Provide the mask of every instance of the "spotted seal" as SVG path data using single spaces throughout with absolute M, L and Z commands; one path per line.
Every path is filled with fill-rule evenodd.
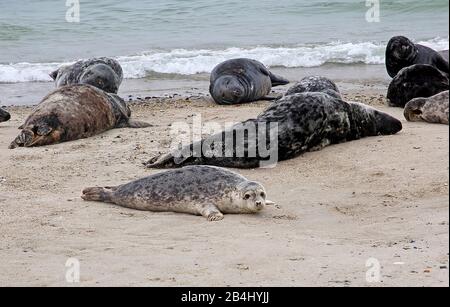
M 290 95 L 299 93 L 314 92 L 323 92 L 328 94 L 338 99 L 342 99 L 338 86 L 331 80 L 325 77 L 319 76 L 309 76 L 304 78 L 286 91 L 286 95 Z
M 215 67 L 211 74 L 210 83 L 210 93 L 216 103 L 223 105 L 238 104 L 256 101 L 263 99 L 274 99 L 266 97 L 271 91 L 272 87 L 289 84 L 289 81 L 272 73 L 261 63 L 255 60 L 241 58 L 237 59 L 229 60 Z
M 360 103 L 348 103 L 325 93 L 309 92 L 286 96 L 275 102 L 257 117 L 238 124 L 230 129 L 208 137 L 184 147 L 150 159 L 145 165 L 150 168 L 170 168 L 188 165 L 211 165 L 238 168 L 253 168 L 270 166 L 276 157 L 276 162 L 294 158 L 306 152 L 318 150 L 329 145 L 360 139 L 364 137 L 395 134 L 403 128 L 401 122 L 392 116 Z
M 409 121 L 423 121 L 431 123 L 449 124 L 449 91 L 445 91 L 438 94 L 434 96 L 427 98 L 416 98 L 412 100 L 406 104 L 404 112 L 405 118 Z
M 85 138 L 104 132 L 110 129 L 127 127 L 136 128 L 150 127 L 149 123 L 137 122 L 130 119 L 131 111 L 123 99 L 116 95 L 107 93 L 90 85 L 70 85 L 57 89 L 44 98 L 40 104 L 35 108 L 20 128 L 22 130 L 17 138 L 11 144 L 9 148 L 41 146 Z
M 441 92 L 449 90 L 449 80 L 441 71 L 430 65 L 417 64 L 403 69 L 394 78 L 391 82 L 388 89 L 387 96 L 389 105 L 393 107 L 404 107 L 406 103 L 415 98 L 421 97 L 428 98 Z
M 102 188 L 98 187 L 88 188 L 83 191 L 82 198 L 87 201 L 97 201 L 111 203 L 128 208 L 147 211 L 160 212 L 173 212 L 197 215 L 202 215 L 210 221 L 218 221 L 223 219 L 225 214 L 246 214 L 259 212 L 267 205 L 273 202 L 266 200 L 266 192 L 263 186 L 257 182 L 251 181 L 236 173 L 222 168 L 207 166 L 189 166 L 176 170 L 171 170 L 153 175 L 122 185 L 115 187 Z
M 117 94 L 118 91 L 123 79 L 123 71 L 118 61 L 110 58 L 103 57 L 101 58 L 97 58 L 86 60 L 81 60 L 71 65 L 61 67 L 50 74 L 51 78 L 55 81 L 57 87 L 76 84 L 86 84 L 94 86 L 107 92 Z

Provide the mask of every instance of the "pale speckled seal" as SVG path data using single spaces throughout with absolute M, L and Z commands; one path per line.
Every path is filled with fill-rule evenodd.
M 407 102 L 415 98 L 423 97 L 424 98 L 430 97 L 444 91 L 449 90 L 449 80 L 441 71 L 430 65 L 424 65 L 418 64 L 402 69 L 398 74 L 391 82 L 388 89 L 387 97 L 390 106 L 403 108 Z
M 320 76 L 309 76 L 304 78 L 299 82 L 287 90 L 286 95 L 290 95 L 294 94 L 310 92 L 321 92 L 326 93 L 338 99 L 342 99 L 338 86 L 331 80 L 327 78 Z
M 403 36 L 398 36 L 391 38 L 386 49 L 386 67 L 389 75 L 393 78 L 404 68 L 417 64 L 423 64 L 430 65 L 440 70 L 448 76 L 449 74 L 449 64 L 448 60 L 444 59 L 440 53 L 428 47 L 419 44 L 415 44 L 410 40 Z
M 7 111 L 2 109 L 1 107 L 0 110 L 0 122 L 4 122 L 10 120 L 11 116 L 10 115 Z
M 434 96 L 427 98 L 416 98 L 407 103 L 405 107 L 404 113 L 406 120 L 415 122 L 418 121 L 423 121 L 431 123 L 449 124 L 449 91 L 445 91 L 438 94 Z
M 207 166 L 191 166 L 176 170 L 172 170 L 153 175 L 133 182 L 115 187 L 101 188 L 88 188 L 83 191 L 82 198 L 87 201 L 98 201 L 116 204 L 123 207 L 140 210 L 158 212 L 176 212 L 203 216 L 210 221 L 223 220 L 223 214 L 241 214 L 256 213 L 262 210 L 266 205 L 272 203 L 266 199 L 266 192 L 263 186 L 256 182 L 250 181 L 238 174 L 225 169 Z
M 274 99 L 266 97 L 271 91 L 272 87 L 288 84 L 289 81 L 272 73 L 261 63 L 257 61 L 249 59 L 233 59 L 220 64 L 212 70 L 210 82 L 210 93 L 216 103 L 225 105 L 238 104 L 256 101 L 263 99 Z
M 222 142 L 230 132 L 226 131 L 206 138 L 202 140 L 199 148 L 203 148 L 201 155 L 192 149 L 197 148 L 196 143 L 182 149 L 183 155 L 180 155 L 180 149 L 154 158 L 147 162 L 146 166 L 150 168 L 170 168 L 188 165 L 212 165 L 237 168 L 258 168 L 267 157 L 261 154 L 260 148 L 268 148 L 281 161 L 294 158 L 306 152 L 318 150 L 331 144 L 335 144 L 359 139 L 364 137 L 395 134 L 403 128 L 400 121 L 387 114 L 362 104 L 356 103 L 348 103 L 324 93 L 312 92 L 289 95 L 275 102 L 256 118 L 236 125 L 230 130 L 232 135 L 244 135 L 244 131 L 250 124 L 254 124 L 257 128 L 262 125 L 267 131 L 248 133 L 243 146 L 237 146 L 238 142 L 233 143 L 233 152 L 227 147 L 226 142 Z M 278 122 L 278 130 L 273 128 L 265 123 Z M 268 144 L 267 134 L 278 141 Z M 235 153 L 245 151 L 244 157 Z M 277 144 L 276 148 L 271 148 L 272 144 Z
M 57 89 L 44 98 L 41 103 L 37 106 L 19 129 L 23 129 L 18 137 L 11 143 L 10 148 L 41 146 L 85 138 L 98 134 L 113 128 L 122 128 L 126 127 L 137 128 L 141 128 L 150 126 L 148 123 L 130 121 L 131 111 L 123 99 L 116 95 L 107 93 L 90 85 L 71 85 Z
M 63 66 L 49 75 L 56 81 L 56 87 L 77 84 L 86 84 L 91 85 L 110 93 L 117 93 L 122 82 L 123 78 L 123 72 L 119 63 L 114 59 L 102 57 L 104 58 L 98 58 L 87 60 L 82 60 L 68 66 Z

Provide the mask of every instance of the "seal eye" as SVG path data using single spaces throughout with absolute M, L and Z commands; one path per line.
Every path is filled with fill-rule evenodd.
M 260 196 L 263 198 L 267 197 L 265 196 L 267 195 L 263 192 L 261 192 Z
M 250 194 L 245 194 L 244 198 L 245 200 L 249 200 L 251 196 Z

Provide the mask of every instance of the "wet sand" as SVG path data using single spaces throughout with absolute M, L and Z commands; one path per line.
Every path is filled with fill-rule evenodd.
M 204 120 L 222 123 L 254 117 L 267 106 L 267 102 L 228 107 L 216 106 L 206 97 L 156 98 L 132 104 L 134 118 L 153 123 L 154 127 L 143 129 L 116 129 L 91 138 L 47 147 L 10 150 L 6 147 L 18 133 L 17 128 L 31 111 L 30 107 L 7 107 L 14 119 L 0 125 L 0 286 L 72 286 L 65 281 L 67 259 L 73 257 L 81 262 L 81 286 L 372 286 L 448 286 L 449 216 L 449 135 L 448 126 L 406 122 L 400 109 L 384 107 L 384 80 L 378 83 L 339 84 L 348 100 L 360 101 L 381 109 L 403 120 L 404 130 L 395 136 L 375 137 L 333 146 L 281 163 L 274 169 L 236 170 L 242 174 L 265 185 L 270 199 L 277 203 L 277 207 L 269 207 L 259 215 L 227 215 L 223 221 L 212 224 L 201 217 L 170 213 L 140 212 L 101 203 L 84 202 L 80 197 L 83 187 L 99 185 L 116 185 L 157 172 L 143 167 L 142 163 L 170 146 L 170 124 L 176 121 L 189 121 L 194 114 L 201 114 Z M 376 258 L 381 266 L 381 282 L 371 284 L 366 281 L 366 260 Z

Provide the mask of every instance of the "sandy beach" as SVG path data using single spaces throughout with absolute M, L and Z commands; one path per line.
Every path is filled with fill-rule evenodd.
M 267 102 L 227 107 L 214 105 L 206 96 L 143 99 L 131 104 L 134 118 L 152 123 L 153 127 L 138 130 L 116 129 L 91 138 L 47 147 L 10 150 L 6 148 L 17 134 L 17 129 L 32 109 L 25 106 L 6 108 L 13 116 L 11 121 L 0 124 L 0 286 L 326 286 L 449 286 L 449 216 L 449 126 L 406 122 L 400 109 L 384 107 L 385 82 L 350 84 L 341 79 L 339 84 L 347 100 L 359 101 L 377 107 L 403 120 L 404 128 L 397 136 L 375 137 L 329 147 L 279 164 L 275 169 L 236 170 L 248 178 L 262 182 L 276 205 L 269 207 L 259 215 L 227 215 L 222 222 L 211 223 L 200 217 L 169 213 L 140 212 L 101 203 L 84 202 L 80 197 L 82 189 L 88 186 L 121 184 L 157 172 L 144 168 L 143 163 L 157 153 L 167 150 L 170 143 L 170 124 L 176 121 L 189 121 L 193 114 L 201 114 L 205 121 L 225 122 L 243 120 L 256 115 L 267 106 Z M 77 258 L 81 265 L 81 283 L 69 284 L 65 279 L 67 258 Z M 374 257 L 381 265 L 381 282 L 369 284 L 366 279 L 366 261 Z

